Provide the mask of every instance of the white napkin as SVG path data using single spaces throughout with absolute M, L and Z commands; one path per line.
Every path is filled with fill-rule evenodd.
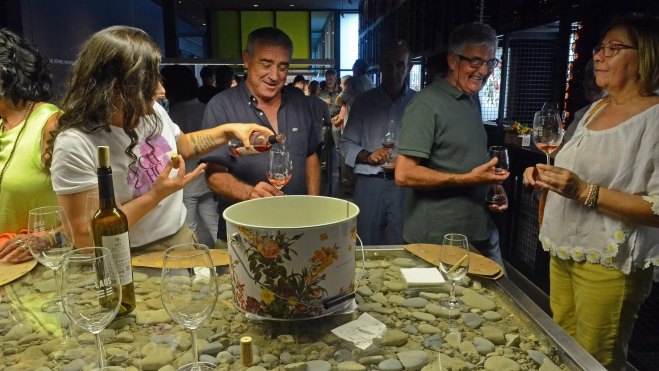
M 401 273 L 409 288 L 422 287 L 435 286 L 445 282 L 444 278 L 437 268 L 402 268 Z
M 373 317 L 366 313 L 363 313 L 358 319 L 345 324 L 332 330 L 332 332 L 341 338 L 352 342 L 359 348 L 363 350 L 369 347 L 373 343 L 373 339 L 378 338 L 383 338 L 387 330 L 386 325 L 382 323 Z

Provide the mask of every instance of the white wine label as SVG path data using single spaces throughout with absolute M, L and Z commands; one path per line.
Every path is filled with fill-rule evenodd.
M 240 154 L 242 155 L 255 154 L 259 152 L 252 146 L 248 147 L 243 147 L 245 146 L 236 148 L 236 151 Z
M 133 281 L 132 268 L 128 232 L 123 233 L 123 234 L 111 236 L 102 236 L 102 245 L 111 251 L 115 265 L 117 269 L 121 286 L 127 285 Z

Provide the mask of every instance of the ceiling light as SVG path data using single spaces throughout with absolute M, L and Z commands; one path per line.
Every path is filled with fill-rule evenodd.
M 254 7 L 258 7 L 258 4 L 254 4 Z
M 296 6 L 294 4 L 290 4 L 291 8 L 292 7 Z

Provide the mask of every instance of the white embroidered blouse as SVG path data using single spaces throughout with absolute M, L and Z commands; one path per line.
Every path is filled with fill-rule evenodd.
M 555 159 L 555 165 L 572 171 L 587 183 L 630 194 L 643 196 L 654 213 L 659 215 L 659 104 L 654 106 L 613 128 L 600 131 L 589 131 L 585 122 L 596 102 L 591 107 L 580 122 L 573 137 L 562 149 Z M 578 201 L 565 198 L 553 192 L 549 192 L 539 237 L 545 250 L 562 259 L 584 260 L 620 270 L 626 274 L 634 270 L 648 267 L 652 264 L 659 267 L 659 229 L 640 225 L 628 225 L 604 215 L 596 210 L 587 207 Z

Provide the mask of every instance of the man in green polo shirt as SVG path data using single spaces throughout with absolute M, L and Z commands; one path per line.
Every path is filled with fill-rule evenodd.
M 507 209 L 507 204 L 487 206 L 485 200 L 488 190 L 488 185 L 505 180 L 509 175 L 496 175 L 490 172 L 497 160 L 489 160 L 487 153 L 487 137 L 482 121 L 479 103 L 475 98 L 487 81 L 498 61 L 495 57 L 497 42 L 495 31 L 486 24 L 473 23 L 460 25 L 449 36 L 448 75 L 443 79 L 439 79 L 416 95 L 408 105 L 404 114 L 395 176 L 397 185 L 407 187 L 403 236 L 406 243 L 427 243 L 442 244 L 444 235 L 451 233 L 464 234 L 471 243 L 486 256 L 503 266 L 499 245 L 498 232 L 487 210 L 496 211 Z

